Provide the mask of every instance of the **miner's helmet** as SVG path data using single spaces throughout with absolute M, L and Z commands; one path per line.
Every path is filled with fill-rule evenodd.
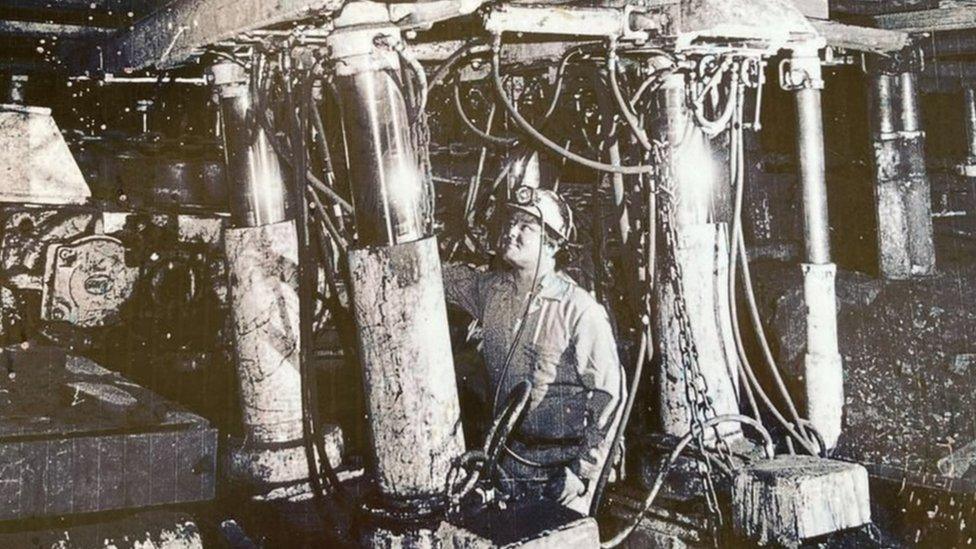
M 510 210 L 523 211 L 539 219 L 555 238 L 560 247 L 571 243 L 575 238 L 575 227 L 571 210 L 563 199 L 555 192 L 541 187 L 544 175 L 553 173 L 544 169 L 542 159 L 537 151 L 532 151 L 515 161 L 511 174 L 512 191 L 510 192 L 508 205 Z
M 571 243 L 575 236 L 575 227 L 573 221 L 572 211 L 561 197 L 554 191 L 523 185 L 514 189 L 508 206 L 512 210 L 524 211 L 539 219 L 550 232 L 557 237 L 557 242 L 560 246 Z

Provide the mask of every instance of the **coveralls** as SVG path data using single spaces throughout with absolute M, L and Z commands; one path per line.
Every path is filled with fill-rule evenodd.
M 566 506 L 587 515 L 597 480 L 609 454 L 626 391 L 625 382 L 608 316 L 603 306 L 564 273 L 552 272 L 538 280 L 538 289 L 525 317 L 525 327 L 518 333 L 529 295 L 518 295 L 513 273 L 508 271 L 481 272 L 469 266 L 445 265 L 444 276 L 447 301 L 462 308 L 480 322 L 483 331 L 482 354 L 487 367 L 490 395 L 499 394 L 495 406 L 500 408 L 511 390 L 522 380 L 531 381 L 532 389 L 524 417 L 510 438 L 507 451 L 500 464 L 507 481 L 502 482 L 515 498 L 544 498 L 547 484 L 566 469 L 584 482 L 586 490 Z M 517 335 L 518 340 L 506 372 L 506 358 Z

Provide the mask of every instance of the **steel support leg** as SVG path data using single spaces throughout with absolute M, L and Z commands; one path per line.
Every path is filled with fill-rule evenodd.
M 697 128 L 685 101 L 685 84 L 683 74 L 668 78 L 656 95 L 657 116 L 653 122 L 654 139 L 669 142 L 675 189 L 675 217 L 672 221 L 676 232 L 677 248 L 674 252 L 683 274 L 684 297 L 694 342 L 698 352 L 698 364 L 716 415 L 738 413 L 736 352 L 732 335 L 727 287 L 728 266 L 728 179 L 719 151 L 713 150 L 713 143 Z M 683 365 L 675 296 L 668 284 L 661 280 L 655 286 L 659 305 L 654 323 L 660 339 L 663 372 L 659 377 L 661 399 L 660 418 L 664 433 L 681 436 L 690 430 L 691 412 L 686 391 L 690 374 Z M 728 422 L 721 428 L 723 432 L 741 437 L 741 427 Z M 667 270 L 668 261 L 661 261 L 659 271 Z
M 835 284 L 835 265 L 831 263 L 827 206 L 821 97 L 822 80 L 820 63 L 817 48 L 811 47 L 794 50 L 784 86 L 794 91 L 797 122 L 797 152 L 804 213 L 805 262 L 802 266 L 804 278 L 804 295 L 807 312 L 807 346 L 804 364 L 803 386 L 806 405 L 806 416 L 820 433 L 828 447 L 835 446 L 840 434 L 844 397 L 842 364 L 837 340 Z
M 875 64 L 871 67 L 869 100 L 872 122 L 872 136 L 874 155 L 876 211 L 878 224 L 879 268 L 882 277 L 892 279 L 905 279 L 932 274 L 935 267 L 935 258 L 931 212 L 930 188 L 924 157 L 924 134 L 921 130 L 914 73 L 907 67 L 899 67 L 896 73 Z
M 254 126 L 250 112 L 253 108 L 245 70 L 232 62 L 213 66 L 211 72 L 220 100 L 222 131 L 231 197 L 232 227 L 225 230 L 225 251 L 228 267 L 230 302 L 243 427 L 243 438 L 230 444 L 229 475 L 265 493 L 273 486 L 307 480 L 309 471 L 303 445 L 301 378 L 299 368 L 299 345 L 298 244 L 296 226 L 288 207 L 287 190 L 279 161 L 263 129 Z M 327 451 L 334 464 L 340 459 L 341 433 L 336 426 L 324 429 Z
M 395 50 L 401 34 L 397 28 L 366 25 L 339 29 L 329 37 L 329 45 L 336 60 L 336 82 L 342 113 L 350 181 L 353 193 L 358 241 L 349 254 L 352 307 L 355 318 L 371 441 L 371 476 L 385 506 L 415 511 L 443 502 L 447 476 L 453 460 L 463 453 L 464 445 L 437 244 L 424 222 L 424 182 L 410 130 L 404 93 L 391 74 L 400 74 L 400 60 Z

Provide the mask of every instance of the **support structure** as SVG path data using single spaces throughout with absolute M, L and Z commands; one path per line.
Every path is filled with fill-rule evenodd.
M 730 217 L 730 195 L 721 154 L 697 125 L 687 104 L 684 75 L 669 76 L 657 93 L 655 112 L 660 113 L 653 122 L 654 139 L 669 143 L 676 198 L 673 223 L 677 244 L 675 255 L 682 273 L 687 314 L 706 391 L 717 415 L 738 413 L 736 354 L 730 321 L 728 288 L 729 250 L 728 221 Z M 660 419 L 665 433 L 681 437 L 690 430 L 692 417 L 687 394 L 688 374 L 682 361 L 681 334 L 675 295 L 669 285 L 658 281 L 655 298 L 659 304 L 654 327 L 660 337 L 662 362 Z M 737 424 L 727 423 L 720 429 L 727 434 L 742 436 Z
M 337 29 L 329 38 L 329 46 L 336 63 L 336 87 L 342 115 L 357 236 L 356 248 L 349 251 L 352 305 L 356 326 L 371 442 L 370 473 L 383 505 L 414 513 L 445 503 L 446 480 L 453 460 L 464 452 L 464 442 L 436 238 L 424 222 L 425 182 L 411 135 L 404 95 L 392 75 L 400 73 L 400 30 L 388 23 L 389 13 L 366 2 L 350 4 L 336 23 Z
M 819 55 L 820 43 L 807 43 L 793 49 L 788 71 L 784 71 L 782 86 L 795 94 L 797 129 L 796 147 L 803 202 L 803 220 L 805 251 L 805 262 L 802 266 L 804 278 L 804 299 L 807 310 L 806 323 L 807 341 L 804 365 L 803 383 L 807 417 L 823 438 L 828 447 L 835 447 L 840 434 L 844 397 L 842 363 L 838 348 L 835 285 L 836 266 L 831 262 L 825 171 L 821 93 L 823 83 Z
M 935 256 L 932 225 L 930 188 L 924 157 L 925 134 L 921 129 L 917 100 L 914 67 L 900 55 L 898 63 L 873 59 L 869 69 L 870 90 L 869 105 L 874 156 L 876 213 L 878 225 L 879 269 L 882 276 L 889 279 L 905 279 L 933 274 L 935 267 Z
M 963 93 L 967 143 L 967 158 L 957 167 L 960 175 L 970 178 L 976 178 L 976 89 L 972 88 L 966 88 Z
M 298 243 L 296 225 L 287 202 L 287 190 L 280 164 L 264 130 L 252 123 L 253 101 L 244 69 L 233 63 L 220 63 L 210 70 L 219 96 L 225 156 L 231 191 L 232 228 L 225 230 L 225 252 L 227 257 L 234 342 L 243 426 L 243 438 L 230 445 L 230 476 L 263 494 L 277 485 L 300 482 L 308 478 L 309 470 L 303 443 L 301 380 L 299 358 L 300 341 L 298 279 Z M 337 428 L 325 429 L 329 457 L 335 464 L 340 457 L 341 435 Z

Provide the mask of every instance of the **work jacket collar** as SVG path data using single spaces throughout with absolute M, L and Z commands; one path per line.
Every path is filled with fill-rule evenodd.
M 539 299 L 543 299 L 557 301 L 563 298 L 563 297 L 570 288 L 570 284 L 565 274 L 561 272 L 553 270 L 541 276 L 538 282 L 538 289 L 535 293 Z M 510 272 L 510 283 L 517 288 L 515 271 Z

